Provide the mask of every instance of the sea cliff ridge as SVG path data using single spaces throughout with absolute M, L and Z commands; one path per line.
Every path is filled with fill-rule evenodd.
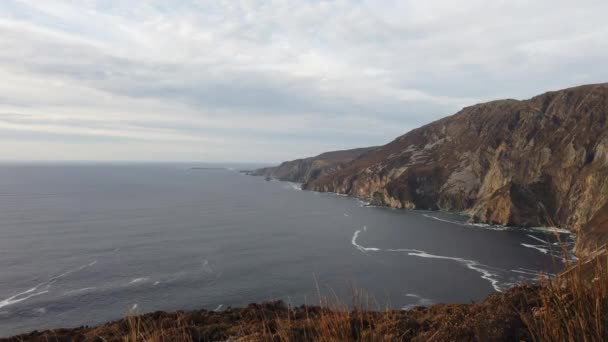
M 256 170 L 252 174 L 301 183 L 304 190 L 345 194 L 365 199 L 376 205 L 400 208 L 467 212 L 475 222 L 524 227 L 537 226 L 562 227 L 578 234 L 577 252 L 584 255 L 608 241 L 608 226 L 605 218 L 608 214 L 608 83 L 588 85 L 548 92 L 526 100 L 498 100 L 466 107 L 455 114 L 410 131 L 383 146 L 324 153 L 316 157 L 285 162 L 278 166 Z

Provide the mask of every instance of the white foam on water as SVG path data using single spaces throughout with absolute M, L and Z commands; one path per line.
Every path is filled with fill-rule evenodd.
M 408 293 L 404 296 L 416 299 L 416 303 L 408 304 L 403 307 L 402 310 L 408 310 L 414 307 L 419 306 L 428 306 L 434 304 L 434 302 L 430 299 L 421 296 L 417 294 L 412 293 Z
M 549 251 L 549 249 L 545 248 L 541 245 L 535 245 L 523 243 L 520 244 L 525 247 L 534 249 L 539 251 L 544 254 L 550 254 Z
M 219 304 L 213 311 L 215 312 L 219 312 L 223 307 L 223 304 Z
M 350 217 L 350 215 L 346 213 L 344 213 L 344 217 Z
M 424 258 L 438 259 L 449 260 L 457 262 L 463 265 L 469 269 L 477 272 L 481 274 L 481 278 L 489 281 L 494 289 L 499 292 L 503 292 L 503 288 L 499 284 L 499 280 L 496 278 L 500 275 L 496 272 L 492 271 L 490 266 L 484 265 L 476 261 L 455 257 L 444 256 L 431 254 L 424 252 L 408 252 L 408 255 L 412 256 L 416 256 Z
M 82 265 L 74 269 L 70 270 L 69 270 L 58 275 L 50 278 L 46 283 L 51 284 L 62 278 L 66 277 L 72 274 L 85 269 L 89 267 L 91 267 L 97 264 L 97 260 L 94 260 L 94 261 L 87 264 Z
M 84 269 L 92 266 L 96 264 L 98 260 L 94 260 L 94 261 L 80 266 L 76 268 L 66 271 L 56 276 L 51 277 L 46 281 L 39 284 L 34 287 L 24 291 L 2 300 L 0 300 L 0 308 L 16 304 L 27 300 L 31 298 L 39 296 L 50 292 L 51 286 L 61 279 L 66 277 L 76 272 L 80 271 Z
M 374 251 L 380 251 L 380 249 L 379 248 L 371 247 L 364 247 L 358 244 L 357 243 L 356 241 L 360 232 L 362 231 L 358 230 L 356 230 L 351 240 L 351 244 L 361 251 L 365 253 L 365 252 Z
M 557 233 L 572 235 L 574 234 L 574 233 L 566 229 L 554 227 L 533 227 L 529 228 L 526 228 L 530 231 L 544 232 Z
M 129 285 L 140 283 L 150 280 L 149 279 L 148 277 L 141 277 L 139 278 L 135 278 L 131 280 L 128 284 Z
M 545 273 L 537 271 L 525 269 L 524 268 L 521 268 L 517 269 L 512 269 L 511 272 L 524 274 L 533 276 L 539 278 L 549 276 L 554 276 L 554 274 L 550 273 Z
M 359 205 L 359 207 L 366 207 L 370 206 L 371 203 L 368 201 L 360 200 L 362 199 L 357 199 L 357 201 Z
M 72 290 L 70 290 L 65 292 L 64 295 L 75 294 L 92 291 L 96 289 L 96 287 L 87 287 L 78 289 Z
M 22 292 L 0 301 L 0 308 L 1 308 L 18 303 L 37 296 L 50 292 L 48 289 L 36 292 L 41 285 L 34 287 Z
M 351 244 L 363 253 L 372 252 L 402 252 L 406 253 L 410 256 L 433 259 L 454 261 L 467 268 L 480 274 L 482 279 L 487 280 L 496 292 L 501 292 L 515 284 L 516 283 L 509 281 L 509 274 L 511 271 L 493 267 L 483 264 L 477 261 L 456 257 L 437 255 L 420 250 L 403 248 L 393 249 L 382 249 L 375 247 L 366 247 L 357 243 L 357 240 L 361 231 L 356 230 L 351 240 Z
M 501 231 L 505 231 L 510 229 L 509 227 L 497 225 L 493 225 L 481 223 L 471 223 L 459 221 L 450 220 L 437 217 L 433 215 L 425 214 L 422 216 L 439 221 L 457 225 L 468 227 L 476 227 L 485 229 L 490 230 Z
M 45 314 L 46 312 L 46 308 L 42 307 L 41 308 L 37 308 L 33 310 L 36 313 L 41 314 Z
M 363 226 L 363 230 L 366 231 L 367 231 L 367 226 Z
M 133 304 L 130 310 L 133 311 L 137 309 L 138 305 L 136 302 L 135 304 Z
M 290 189 L 292 189 L 300 191 L 302 190 L 302 184 L 300 183 L 290 182 L 286 182 L 287 185 L 283 188 Z
M 551 244 L 547 241 L 539 238 L 530 234 L 527 234 L 527 236 L 538 241 L 543 243 L 547 245 L 549 245 Z
M 159 282 L 161 281 L 155 281 L 153 284 L 153 286 L 155 286 L 161 283 Z

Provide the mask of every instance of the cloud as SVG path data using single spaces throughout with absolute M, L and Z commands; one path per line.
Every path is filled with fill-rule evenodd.
M 608 25 L 602 16 L 608 9 L 606 1 L 560 1 L 466 1 L 456 6 L 450 1 L 183 1 L 172 3 L 164 1 L 129 2 L 115 1 L 25 1 L 7 0 L 0 4 L 0 98 L 0 159 L 40 159 L 48 149 L 44 141 L 53 141 L 53 158 L 68 159 L 280 161 L 333 149 L 382 144 L 408 130 L 454 112 L 471 103 L 505 97 L 525 98 L 546 90 L 607 80 L 608 68 L 603 61 L 608 55 Z

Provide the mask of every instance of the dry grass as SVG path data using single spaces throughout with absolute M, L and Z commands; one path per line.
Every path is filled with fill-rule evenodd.
M 138 341 L 157 342 L 169 341 L 184 342 L 193 342 L 195 337 L 191 332 L 190 326 L 193 324 L 184 319 L 178 313 L 174 320 L 170 321 L 146 320 L 132 312 L 127 315 L 125 322 L 127 326 L 125 330 L 126 332 L 120 339 L 124 342 L 134 342 Z
M 591 257 L 568 264 L 566 270 L 553 279 L 542 280 L 537 305 L 530 313 L 522 313 L 522 318 L 526 324 L 534 341 L 608 341 L 608 254 L 605 246 L 596 251 Z M 563 255 L 567 258 L 567 253 L 565 249 Z
M 387 309 L 383 310 L 372 309 L 369 298 L 361 293 L 356 293 L 353 297 L 353 309 L 337 300 L 335 294 L 331 300 L 327 297 L 320 300 L 319 306 L 302 306 L 295 308 L 280 302 L 274 302 L 251 306 L 252 310 L 240 314 L 227 340 L 232 341 L 270 341 L 274 342 L 293 341 L 388 341 L 403 340 L 403 332 L 399 335 L 399 324 L 400 320 L 395 311 Z M 209 336 L 200 336 L 197 329 L 197 323 L 180 317 L 179 312 L 176 317 L 160 321 L 155 318 L 129 314 L 124 321 L 127 326 L 123 328 L 120 338 L 124 342 L 147 341 L 155 342 L 170 341 L 188 342 L 203 340 L 209 340 Z M 224 338 L 218 335 L 218 341 Z

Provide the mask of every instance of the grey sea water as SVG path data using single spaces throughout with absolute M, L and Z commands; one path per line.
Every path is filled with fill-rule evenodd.
M 468 302 L 481 299 L 495 291 L 501 291 L 518 282 L 537 279 L 539 273 L 553 273 L 561 266 L 555 234 L 547 231 L 468 225 L 463 215 L 369 207 L 357 199 L 328 194 L 300 191 L 297 185 L 243 175 L 236 171 L 248 165 L 228 165 L 231 169 L 191 169 L 197 164 L 85 165 L 4 164 L 0 166 L 0 337 L 37 329 L 90 325 L 120 318 L 129 310 L 144 312 L 159 310 L 218 309 L 275 299 L 297 304 L 318 302 L 317 294 L 339 297 L 349 303 L 353 289 L 363 289 L 381 307 L 403 308 L 442 302 Z M 572 240 L 567 234 L 561 234 L 561 240 Z

